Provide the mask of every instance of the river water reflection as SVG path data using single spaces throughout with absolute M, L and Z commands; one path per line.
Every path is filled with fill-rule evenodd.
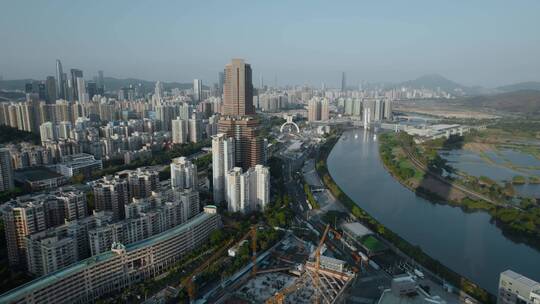
M 328 157 L 328 168 L 336 183 L 361 207 L 383 224 L 413 244 L 420 246 L 424 251 L 450 268 L 474 281 L 496 295 L 499 273 L 510 268 L 540 282 L 540 252 L 523 244 L 517 244 L 503 236 L 501 230 L 490 222 L 490 216 L 485 212 L 467 213 L 456 207 L 433 204 L 426 200 L 417 196 L 398 182 L 384 169 L 379 158 L 378 147 L 374 134 L 360 129 L 345 132 Z

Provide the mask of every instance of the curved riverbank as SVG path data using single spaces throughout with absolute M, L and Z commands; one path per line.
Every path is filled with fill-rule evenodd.
M 465 212 L 460 208 L 447 204 L 432 203 L 416 193 L 403 186 L 386 171 L 379 154 L 379 135 L 359 129 L 345 132 L 327 153 L 327 170 L 341 191 L 345 193 L 356 205 L 389 230 L 393 231 L 414 247 L 421 248 L 424 253 L 493 294 L 497 294 L 499 274 L 508 268 L 540 282 L 540 269 L 537 264 L 540 259 L 540 252 L 524 243 L 516 242 L 504 235 L 487 212 Z
M 317 158 L 316 169 L 321 179 L 325 185 L 331 192 L 351 213 L 355 217 L 361 222 L 387 241 L 392 244 L 402 252 L 413 259 L 427 269 L 451 283 L 483 303 L 495 303 L 496 300 L 494 295 L 489 293 L 466 278 L 451 270 L 440 262 L 432 258 L 428 255 L 419 247 L 408 242 L 398 234 L 391 230 L 369 214 L 363 209 L 339 187 L 332 177 L 327 166 L 327 159 L 334 146 L 339 141 L 339 136 L 335 136 L 328 139 L 326 143 L 321 147 Z
M 411 153 L 403 153 L 405 144 L 400 141 L 400 136 L 393 133 L 385 133 L 379 137 L 379 156 L 386 171 L 401 184 L 430 202 L 458 207 L 463 211 L 468 213 L 480 211 L 485 212 L 490 215 L 493 220 L 501 230 L 504 235 L 513 241 L 526 244 L 540 251 L 540 233 L 537 228 L 540 217 L 540 208 L 535 207 L 534 201 L 530 203 L 528 209 L 524 209 L 519 206 L 509 204 L 503 188 L 494 182 L 490 184 L 490 194 L 494 199 L 489 198 L 484 194 L 480 194 L 454 181 L 448 181 L 437 173 L 430 172 L 427 165 L 420 165 Z M 415 172 L 421 172 L 424 177 L 422 182 L 415 184 L 410 179 L 402 174 L 395 174 L 400 172 L 399 156 L 401 152 L 401 159 L 405 159 L 413 164 Z M 449 195 L 450 191 L 458 192 L 462 195 Z M 463 180 L 472 180 L 471 176 L 465 176 Z M 410 149 L 420 151 L 414 145 Z M 475 183 L 476 188 L 480 187 L 480 182 Z

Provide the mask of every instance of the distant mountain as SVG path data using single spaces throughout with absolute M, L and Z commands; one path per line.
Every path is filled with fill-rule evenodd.
M 540 82 L 523 82 L 510 85 L 501 86 L 496 88 L 499 91 L 504 92 L 508 92 L 526 90 L 535 90 L 540 91 Z
M 397 85 L 399 87 L 403 87 L 424 88 L 428 89 L 435 90 L 439 88 L 444 91 L 451 93 L 455 93 L 457 91 L 469 92 L 471 88 L 462 85 L 437 74 L 429 74 L 420 77 L 416 79 L 403 82 Z
M 150 81 L 138 79 L 133 78 L 121 79 L 110 77 L 104 77 L 105 86 L 107 91 L 116 91 L 123 87 L 128 87 L 131 85 L 142 85 L 145 89 L 149 91 L 153 90 L 156 81 Z M 17 80 L 0 80 L 0 90 L 14 91 L 17 90 L 24 91 L 26 84 L 37 80 L 32 79 L 19 79 Z M 164 88 L 165 90 L 169 90 L 173 88 L 186 89 L 192 88 L 192 83 L 167 82 L 163 82 Z
M 460 102 L 461 104 L 478 108 L 485 108 L 508 112 L 523 113 L 532 114 L 536 115 L 540 114 L 540 90 L 522 90 L 520 91 L 516 91 L 491 95 L 486 95 L 463 98 Z

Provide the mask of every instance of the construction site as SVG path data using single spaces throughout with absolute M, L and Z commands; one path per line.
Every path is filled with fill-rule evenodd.
M 355 274 L 345 261 L 332 257 L 333 254 L 324 243 L 329 231 L 328 225 L 318 244 L 303 240 L 290 233 L 279 243 L 262 259 L 257 261 L 256 267 L 251 267 L 251 271 L 247 271 L 231 281 L 229 291 L 222 297 L 223 303 L 323 303 L 328 304 L 338 302 L 344 291 L 351 283 Z

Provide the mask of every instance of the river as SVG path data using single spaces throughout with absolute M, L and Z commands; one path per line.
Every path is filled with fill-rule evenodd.
M 432 257 L 496 295 L 499 275 L 504 270 L 511 269 L 540 282 L 540 252 L 526 245 L 516 243 L 503 236 L 501 230 L 491 223 L 489 214 L 484 212 L 466 213 L 459 208 L 446 205 L 434 204 L 417 196 L 394 179 L 384 168 L 379 158 L 378 144 L 373 134 L 360 129 L 345 132 L 336 144 L 328 157 L 328 168 L 334 180 L 358 205 L 383 224 L 413 244 L 419 246 Z

